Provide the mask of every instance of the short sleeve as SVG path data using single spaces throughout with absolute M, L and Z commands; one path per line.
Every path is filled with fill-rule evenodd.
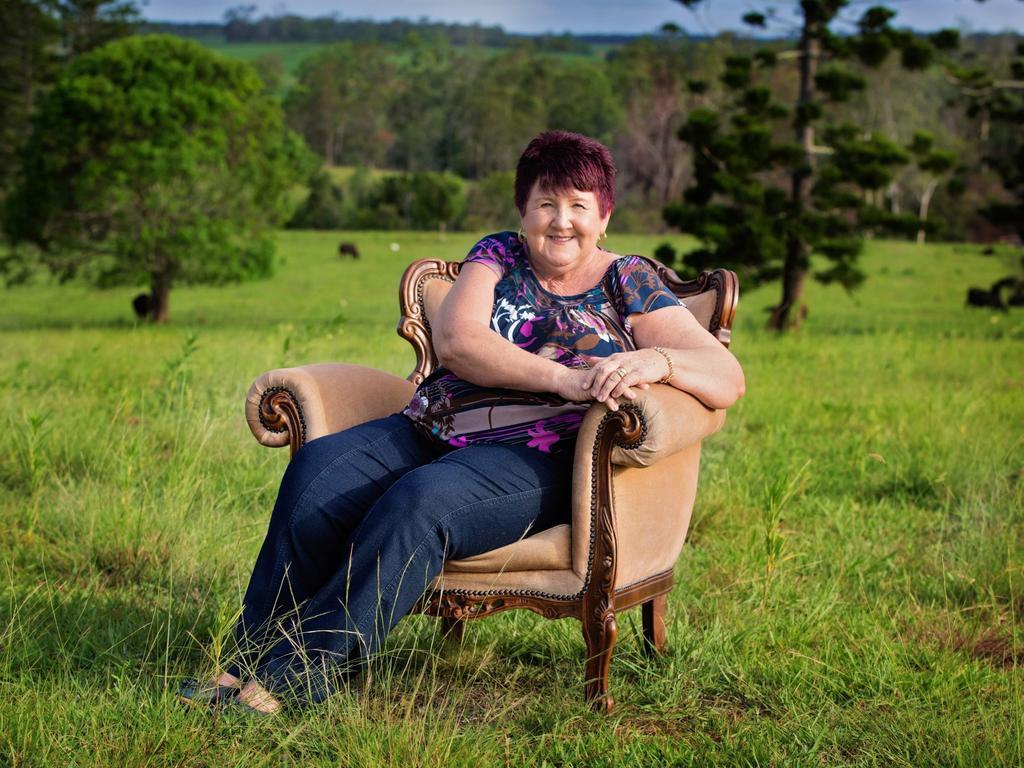
M 483 238 L 474 245 L 461 263 L 479 263 L 487 265 L 500 277 L 504 277 L 516 263 L 516 251 L 522 247 L 515 233 L 509 232 L 501 232 Z
M 635 256 L 628 256 L 616 261 L 615 286 L 619 308 L 624 319 L 633 314 L 648 313 L 665 307 L 676 306 L 685 306 L 665 285 L 652 266 L 642 258 Z

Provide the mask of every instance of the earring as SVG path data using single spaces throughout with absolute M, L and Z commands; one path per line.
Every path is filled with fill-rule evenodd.
M 598 243 L 602 242 L 607 239 L 607 232 L 602 232 L 598 237 Z
M 517 234 L 517 238 L 521 243 L 525 243 L 526 239 L 524 231 L 522 227 L 520 227 Z

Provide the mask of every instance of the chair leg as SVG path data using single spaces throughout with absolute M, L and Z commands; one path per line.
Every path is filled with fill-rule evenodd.
M 661 594 L 642 604 L 642 619 L 644 642 L 644 647 L 648 654 L 664 653 L 667 649 L 666 625 L 665 620 L 667 605 L 667 594 Z
M 585 697 L 595 710 L 604 714 L 610 714 L 614 708 L 614 700 L 609 691 L 609 673 L 613 649 L 617 635 L 617 625 L 614 612 L 609 610 L 599 619 L 585 616 L 583 620 L 583 632 L 587 648 L 587 658 L 585 668 Z
M 446 616 L 442 618 L 442 636 L 447 640 L 457 643 L 461 643 L 463 639 L 464 635 L 466 620 Z

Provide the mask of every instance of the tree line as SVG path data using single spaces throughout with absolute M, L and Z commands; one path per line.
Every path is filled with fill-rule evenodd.
M 854 288 L 861 278 L 855 262 L 864 235 L 894 233 L 920 239 L 1011 231 L 1019 202 L 1021 42 L 1006 35 L 961 40 L 954 31 L 922 36 L 894 26 L 894 12 L 879 5 L 848 18 L 856 30 L 840 35 L 832 30 L 850 9 L 844 0 L 801 0 L 798 35 L 764 40 L 727 35 L 694 41 L 669 24 L 658 35 L 632 40 L 601 57 L 553 54 L 527 41 L 502 49 L 455 45 L 433 27 L 406 34 L 400 46 L 375 41 L 338 43 L 304 59 L 289 86 L 271 57 L 253 68 L 167 36 L 128 37 L 138 20 L 131 3 L 85 0 L 64 3 L 16 0 L 3 9 L 6 62 L 0 97 L 0 129 L 24 150 L 7 165 L 4 229 L 10 239 L 37 245 L 40 260 L 63 278 L 87 272 L 101 284 L 151 278 L 157 308 L 172 282 L 231 279 L 266 272 L 270 267 L 268 229 L 289 218 L 283 196 L 301 176 L 310 193 L 290 218 L 293 226 L 344 228 L 485 228 L 513 222 L 510 173 L 525 141 L 543 129 L 561 128 L 595 136 L 610 145 L 620 168 L 616 227 L 625 230 L 680 230 L 696 235 L 702 245 L 674 262 L 693 270 L 713 264 L 737 269 L 746 283 L 780 279 L 785 289 L 772 323 L 781 328 L 799 320 L 803 280 L 808 275 Z M 778 21 L 768 9 L 747 12 L 744 22 L 766 30 Z M 22 248 L 0 263 L 11 280 L 28 262 Z M 324 166 L 359 166 L 343 183 Z M 812 258 L 827 264 L 811 273 Z

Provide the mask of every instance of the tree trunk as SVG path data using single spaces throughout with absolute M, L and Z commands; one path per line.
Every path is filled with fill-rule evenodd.
M 925 244 L 926 236 L 925 224 L 927 219 L 930 202 L 938 183 L 936 179 L 932 179 L 926 187 L 922 195 L 919 208 L 919 218 L 920 226 L 917 235 L 917 244 Z
M 790 316 L 802 297 L 806 273 L 809 266 L 809 245 L 794 233 L 787 238 L 787 251 L 783 266 L 783 288 L 781 302 L 772 310 L 769 321 L 770 328 L 780 331 L 797 326 L 803 317 L 799 310 L 795 317 Z M 815 94 L 814 79 L 820 53 L 820 22 L 809 18 L 805 11 L 799 50 L 800 70 L 800 87 L 797 105 L 813 102 Z M 810 190 L 811 170 L 797 169 L 791 173 L 791 202 L 794 215 L 799 216 L 805 208 Z M 810 122 L 797 122 L 795 136 L 797 142 L 803 147 L 807 169 L 814 169 L 814 129 Z
M 889 209 L 892 213 L 896 214 L 900 213 L 899 193 L 900 191 L 897 181 L 895 179 L 887 186 L 886 194 L 889 205 Z
M 152 283 L 150 315 L 152 322 L 161 324 L 167 322 L 169 315 L 169 296 L 171 285 L 171 279 L 168 271 L 160 271 L 152 274 Z

